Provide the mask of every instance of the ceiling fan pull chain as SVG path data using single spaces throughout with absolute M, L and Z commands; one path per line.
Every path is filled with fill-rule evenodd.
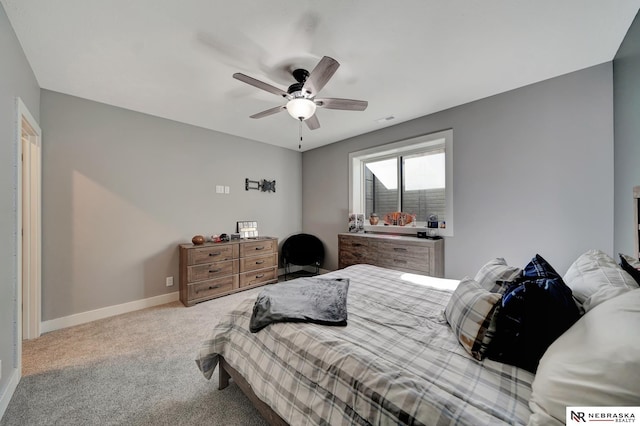
M 299 119 L 299 135 L 300 139 L 299 146 L 299 150 L 301 150 L 301 146 L 303 138 L 302 135 L 302 124 L 303 120 L 301 119 Z

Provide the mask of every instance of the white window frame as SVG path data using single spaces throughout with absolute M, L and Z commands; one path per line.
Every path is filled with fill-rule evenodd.
M 445 195 L 446 217 L 442 218 L 446 223 L 446 228 L 438 228 L 438 236 L 453 237 L 454 233 L 453 196 L 453 129 L 449 129 L 433 133 L 350 153 L 349 158 L 349 213 L 365 213 L 365 189 L 364 184 L 365 162 L 374 159 L 382 159 L 392 156 L 407 155 L 426 151 L 430 148 L 444 144 L 445 154 Z M 426 223 L 418 222 L 416 227 L 408 226 L 373 226 L 368 224 L 368 218 L 365 218 L 365 231 L 407 234 L 414 234 L 418 231 L 426 230 Z

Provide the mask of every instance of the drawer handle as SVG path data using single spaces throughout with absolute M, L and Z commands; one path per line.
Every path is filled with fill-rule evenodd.
M 261 247 L 256 247 L 255 250 L 262 250 L 266 247 L 263 246 L 259 246 Z
M 220 287 L 220 285 L 213 285 L 208 287 L 208 290 L 211 290 L 216 289 Z M 205 290 L 199 289 L 197 291 L 196 289 L 196 294 L 202 291 L 206 291 Z
M 259 274 L 258 276 L 257 274 L 255 278 L 260 278 L 264 277 L 264 274 Z
M 214 270 L 210 270 L 207 272 L 212 273 L 216 273 L 222 271 L 222 269 L 216 269 Z
M 359 243 L 355 243 L 351 245 L 354 247 L 360 247 L 363 245 Z
M 212 256 L 216 256 L 221 255 L 221 252 L 216 252 L 218 253 L 210 253 L 207 255 Z
M 255 264 L 258 265 L 262 264 L 266 261 L 262 260 L 259 260 L 261 261 L 256 261 Z
M 393 250 L 396 251 L 407 251 L 407 249 L 402 247 L 394 247 Z

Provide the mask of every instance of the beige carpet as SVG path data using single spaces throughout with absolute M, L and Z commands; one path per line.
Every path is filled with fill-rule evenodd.
M 208 337 L 211 329 L 221 316 L 245 298 L 254 298 L 261 289 L 253 289 L 186 308 L 179 302 L 172 303 L 48 333 L 23 345 L 23 376 L 5 414 L 0 421 L 1 426 L 18 425 L 262 425 L 266 423 L 234 383 L 224 390 L 218 390 L 217 372 L 209 382 L 201 374 L 194 361 L 201 342 Z

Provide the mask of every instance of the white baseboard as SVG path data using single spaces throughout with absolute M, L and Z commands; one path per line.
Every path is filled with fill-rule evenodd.
M 179 292 L 175 292 L 121 304 L 98 309 L 42 322 L 40 329 L 41 333 L 44 333 L 68 327 L 82 324 L 101 319 L 146 308 L 173 302 L 179 300 Z
M 179 300 L 179 291 L 162 295 L 98 309 L 55 319 L 41 322 L 40 329 L 40 333 L 45 333 L 60 329 L 82 324 L 97 320 L 138 310 L 159 305 L 173 302 Z M 303 270 L 313 271 L 312 267 L 305 267 L 293 266 L 292 272 Z M 331 271 L 320 268 L 320 273 L 323 274 Z M 284 275 L 284 269 L 279 269 L 277 274 Z
M 7 383 L 6 387 L 0 398 L 0 419 L 3 417 L 11 399 L 17 387 L 20 380 L 20 373 L 18 369 L 14 368 L 11 373 L 11 376 Z

